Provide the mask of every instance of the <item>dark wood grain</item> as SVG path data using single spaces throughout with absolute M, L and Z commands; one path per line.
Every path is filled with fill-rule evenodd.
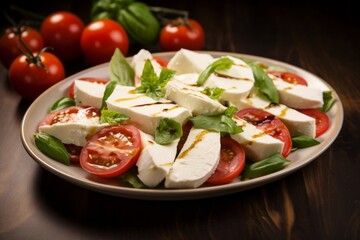
M 339 93 L 344 109 L 344 122 L 341 132 L 329 149 L 305 167 L 282 179 L 258 188 L 221 197 L 187 201 L 145 201 L 113 197 L 84 189 L 67 182 L 44 170 L 28 155 L 22 146 L 20 138 L 20 126 L 23 115 L 30 103 L 21 99 L 9 86 L 6 69 L 0 68 L 0 137 L 0 239 L 335 239 L 360 239 L 360 123 L 360 21 L 355 9 L 355 4 L 350 1 L 277 1 L 270 3 L 263 1 L 181 1 L 171 2 L 146 1 L 150 4 L 190 10 L 190 16 L 202 23 L 206 31 L 206 50 L 227 51 L 251 54 L 280 60 L 308 70 L 328 82 Z M 45 14 L 62 9 L 75 11 L 87 22 L 90 3 L 85 1 L 56 1 L 40 5 L 39 11 Z M 68 75 L 84 69 L 87 65 L 81 62 L 67 64 Z M 153 52 L 162 51 L 157 45 L 148 47 Z M 36 9 L 35 5 L 27 3 L 25 7 Z M 140 49 L 133 47 L 131 54 Z

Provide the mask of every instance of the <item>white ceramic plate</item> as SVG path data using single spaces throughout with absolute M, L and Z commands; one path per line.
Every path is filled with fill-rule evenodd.
M 124 186 L 118 179 L 103 179 L 89 174 L 78 165 L 67 166 L 51 159 L 39 151 L 35 145 L 33 136 L 37 131 L 38 124 L 46 115 L 50 106 L 58 99 L 67 94 L 67 90 L 74 79 L 81 77 L 97 77 L 108 78 L 108 63 L 96 66 L 83 71 L 67 78 L 49 89 L 35 100 L 24 115 L 21 128 L 21 136 L 24 147 L 34 160 L 39 163 L 42 167 L 56 175 L 70 182 L 85 188 L 112 195 L 129 198 L 159 200 L 176 200 L 205 198 L 233 193 L 260 186 L 283 177 L 299 169 L 318 157 L 324 151 L 328 148 L 338 135 L 342 125 L 343 119 L 343 108 L 338 95 L 325 81 L 314 75 L 306 71 L 291 65 L 281 62 L 265 58 L 248 55 L 220 52 L 206 52 L 216 57 L 227 55 L 240 56 L 251 59 L 260 61 L 266 64 L 280 66 L 300 75 L 306 79 L 309 86 L 315 87 L 324 90 L 332 90 L 336 102 L 332 108 L 328 113 L 331 121 L 330 129 L 317 139 L 322 143 L 316 146 L 291 153 L 288 158 L 293 162 L 283 170 L 265 176 L 250 180 L 242 181 L 237 180 L 225 185 L 217 186 L 202 187 L 195 189 L 137 189 Z M 170 59 L 174 52 L 153 54 Z

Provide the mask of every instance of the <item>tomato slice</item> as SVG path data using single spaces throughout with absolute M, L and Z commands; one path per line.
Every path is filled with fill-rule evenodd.
M 64 144 L 64 145 L 70 156 L 70 161 L 75 162 L 79 162 L 80 160 L 80 155 L 82 148 L 82 147 L 74 145 L 75 144 Z
M 241 145 L 237 142 L 229 137 L 230 136 L 226 136 L 221 139 L 221 147 L 220 160 L 218 165 L 214 173 L 207 181 L 208 184 L 215 185 L 224 184 L 228 183 L 238 176 L 239 176 L 244 168 L 245 164 L 245 152 Z
M 83 119 L 84 117 L 88 118 L 99 117 L 100 113 L 98 109 L 94 107 L 82 106 L 73 106 L 52 112 L 45 117 L 38 126 L 51 125 L 59 122 L 63 123 L 71 121 L 75 121 L 78 119 Z
M 238 111 L 236 114 L 237 117 L 241 118 L 254 125 L 258 128 L 262 130 L 267 134 L 283 142 L 284 142 L 284 147 L 282 153 L 283 156 L 286 157 L 290 154 L 292 146 L 291 136 L 287 128 L 280 119 L 279 119 L 274 115 L 263 110 L 254 108 L 248 108 Z
M 157 56 L 153 56 L 154 60 L 160 64 L 160 66 L 165 67 L 167 67 L 169 61 L 166 59 L 162 57 Z
M 300 112 L 311 117 L 316 119 L 316 137 L 318 137 L 320 136 L 327 131 L 330 126 L 330 121 L 328 116 L 323 112 L 317 109 L 300 109 L 302 110 L 297 110 Z
M 306 80 L 298 75 L 293 73 L 287 72 L 271 71 L 269 71 L 266 73 L 274 75 L 280 78 L 285 81 L 293 84 L 297 84 L 306 86 L 308 85 Z
M 80 78 L 77 80 L 81 80 L 91 82 L 95 82 L 101 84 L 106 84 L 110 81 L 107 79 L 99 78 L 83 77 L 85 78 Z M 75 98 L 74 93 L 74 81 L 70 86 L 68 90 L 68 93 L 71 98 Z
M 131 125 L 122 125 L 112 125 L 104 128 L 93 135 L 83 148 L 80 154 L 80 163 L 83 169 L 95 175 L 106 178 L 114 177 L 120 175 L 128 170 L 136 163 L 141 151 L 141 138 L 139 130 L 135 127 Z

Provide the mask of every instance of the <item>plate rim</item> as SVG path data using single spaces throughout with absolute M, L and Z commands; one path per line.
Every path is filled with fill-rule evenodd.
M 108 185 L 92 181 L 86 181 L 79 178 L 63 172 L 56 168 L 53 164 L 49 164 L 38 156 L 33 150 L 25 135 L 26 131 L 26 126 L 30 113 L 37 104 L 50 93 L 61 86 L 68 84 L 77 77 L 88 72 L 95 71 L 109 66 L 109 63 L 100 64 L 83 70 L 67 77 L 58 83 L 48 89 L 32 102 L 32 103 L 26 111 L 21 122 L 21 140 L 24 147 L 27 152 L 39 165 L 55 175 L 71 183 L 84 188 L 102 193 L 120 197 L 147 200 L 185 200 L 206 198 L 224 195 L 247 190 L 261 186 L 277 180 L 286 176 L 302 168 L 313 161 L 325 151 L 328 149 L 338 136 L 342 128 L 343 123 L 344 113 L 342 102 L 334 88 L 322 78 L 306 70 L 282 61 L 254 55 L 219 51 L 196 51 L 200 53 L 206 53 L 215 56 L 223 56 L 228 55 L 244 57 L 261 61 L 265 63 L 273 63 L 286 68 L 290 70 L 294 70 L 308 74 L 319 81 L 332 91 L 333 95 L 336 100 L 336 106 L 337 110 L 335 116 L 338 124 L 333 133 L 334 137 L 321 142 L 322 148 L 318 151 L 310 158 L 298 161 L 292 163 L 282 170 L 268 175 L 253 179 L 216 186 L 203 187 L 192 189 L 139 189 L 127 187 Z M 172 57 L 176 52 L 156 52 L 151 55 L 163 57 Z M 126 59 L 130 60 L 131 56 Z

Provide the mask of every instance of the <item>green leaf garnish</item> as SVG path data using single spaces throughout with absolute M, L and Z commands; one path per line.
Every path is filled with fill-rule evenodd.
M 226 89 L 215 87 L 216 88 L 211 88 L 207 87 L 201 92 L 204 94 L 208 96 L 213 99 L 219 99 L 221 95 L 224 91 Z
M 166 145 L 171 143 L 175 140 L 181 137 L 183 133 L 182 130 L 182 125 L 178 122 L 172 119 L 168 118 L 164 118 L 160 121 L 159 125 L 156 130 L 155 135 L 155 142 L 162 145 Z
M 138 172 L 136 167 L 132 167 L 131 169 L 127 171 L 123 174 L 119 176 L 119 179 L 123 182 L 130 185 L 135 188 L 141 189 L 142 188 L 149 188 L 137 177 Z
M 111 59 L 110 64 L 109 72 L 110 78 L 111 81 L 115 81 L 117 84 L 127 86 L 134 86 L 134 82 L 135 72 L 129 64 L 118 48 L 117 47 Z
M 279 96 L 278 91 L 270 77 L 265 73 L 263 69 L 252 63 L 248 65 L 251 67 L 254 77 L 255 81 L 254 86 L 258 91 L 266 96 L 271 103 L 275 103 L 278 104 L 279 102 Z
M 323 94 L 323 101 L 324 103 L 322 109 L 323 112 L 328 112 L 331 108 L 335 102 L 335 100 L 332 95 L 332 92 L 330 91 L 324 91 Z
M 292 145 L 293 149 L 300 149 L 309 147 L 314 146 L 320 144 L 320 142 L 308 136 L 302 135 L 301 136 L 293 137 L 292 140 Z
M 50 135 L 46 134 L 39 133 L 34 135 L 35 140 L 35 144 L 40 151 L 49 157 L 66 165 L 70 165 L 70 159 L 69 154 L 64 145 L 60 140 Z
M 240 127 L 236 125 L 236 122 L 232 120 L 232 113 L 234 108 L 232 107 L 231 106 L 229 111 L 229 107 L 223 114 L 212 116 L 201 115 L 194 117 L 189 118 L 189 119 L 193 124 L 195 128 L 205 129 L 211 131 L 220 132 L 224 134 L 227 133 L 231 134 L 235 134 L 239 133 L 243 131 Z
M 118 124 L 122 123 L 127 120 L 130 118 L 127 115 L 123 114 L 120 113 L 115 111 L 102 109 L 101 112 L 100 123 Z
M 141 85 L 135 89 L 137 93 L 143 93 L 149 97 L 153 98 L 154 100 L 158 100 L 164 96 L 164 94 L 162 90 L 163 88 L 170 79 L 174 76 L 175 72 L 175 71 L 166 68 L 162 68 L 159 78 L 156 74 L 150 60 L 147 60 L 144 66 L 144 68 L 141 77 Z
M 202 86 L 205 82 L 210 76 L 213 73 L 217 70 L 223 70 L 228 69 L 233 65 L 233 61 L 228 58 L 224 57 L 226 58 L 221 58 L 215 61 L 208 66 L 199 76 L 197 83 L 198 86 Z
M 280 170 L 286 167 L 291 161 L 285 158 L 280 154 L 274 154 L 267 158 L 258 162 L 249 165 L 249 164 L 245 165 L 243 176 L 244 179 L 250 179 L 255 178 L 269 174 Z
M 101 110 L 102 108 L 103 110 L 106 106 L 106 101 L 113 92 L 117 84 L 117 82 L 115 81 L 110 81 L 106 86 L 102 100 Z
M 62 97 L 59 99 L 51 106 L 50 111 L 51 112 L 58 110 L 60 110 L 71 106 L 75 106 L 75 100 L 73 98 L 67 97 Z

